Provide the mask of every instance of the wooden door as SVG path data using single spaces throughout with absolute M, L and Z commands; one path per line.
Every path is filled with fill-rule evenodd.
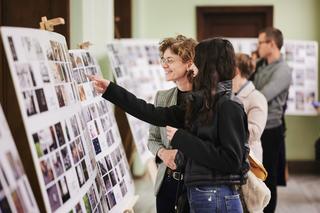
M 197 39 L 200 41 L 207 38 L 219 36 L 224 37 L 257 37 L 260 30 L 268 26 L 273 26 L 273 6 L 257 6 L 249 7 L 243 6 L 235 7 L 225 6 L 227 7 L 220 6 L 216 7 L 196 7 L 197 21 Z

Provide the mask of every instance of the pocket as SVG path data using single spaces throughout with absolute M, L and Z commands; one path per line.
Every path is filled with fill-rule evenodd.
M 216 189 L 214 187 L 202 186 L 197 186 L 199 187 L 195 187 L 195 190 L 199 192 L 206 193 L 216 193 Z
M 241 203 L 239 194 L 235 195 L 230 195 L 223 197 L 225 198 L 226 208 L 227 212 L 230 213 L 242 213 L 243 211 Z

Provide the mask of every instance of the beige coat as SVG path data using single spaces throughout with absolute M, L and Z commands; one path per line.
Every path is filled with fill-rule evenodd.
M 157 159 L 157 152 L 158 152 L 160 148 L 170 148 L 170 145 L 168 140 L 166 136 L 166 128 L 164 127 L 159 127 L 151 125 L 149 131 L 148 147 L 149 149 Z M 175 105 L 177 104 L 177 100 L 178 90 L 176 87 L 171 89 L 157 92 L 155 99 L 155 106 L 160 106 L 165 107 Z M 158 166 L 158 170 L 154 190 L 156 196 L 158 193 L 162 183 L 162 181 L 164 177 L 166 169 L 167 168 L 163 162 L 161 162 Z
M 252 82 L 250 81 L 237 95 L 243 103 L 246 114 L 247 112 L 248 122 L 248 127 L 250 135 L 249 140 L 250 151 L 253 152 L 254 156 L 262 163 L 262 147 L 261 143 L 260 138 L 264 130 L 266 124 L 268 111 L 268 107 L 266 99 L 263 94 L 256 90 Z

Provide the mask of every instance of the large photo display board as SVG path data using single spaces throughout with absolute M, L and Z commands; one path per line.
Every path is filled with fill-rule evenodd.
M 285 40 L 283 46 L 281 50 L 282 55 L 292 70 L 292 83 L 289 90 L 289 98 L 288 96 L 286 115 L 317 115 L 316 111 L 312 105 L 312 102 L 318 100 L 318 43 L 314 41 L 305 41 L 289 40 Z M 244 39 L 240 38 L 231 38 L 230 40 L 234 46 L 236 52 L 240 52 L 245 53 L 251 55 L 251 53 L 257 49 L 257 39 L 253 38 Z
M 160 64 L 160 56 L 158 48 L 159 47 L 158 42 L 160 41 L 149 40 L 121 39 L 123 40 L 118 40 L 111 43 L 107 44 L 107 51 L 111 64 L 114 76 L 118 84 L 132 92 L 138 97 L 143 99 L 150 103 L 154 103 L 154 98 L 157 91 L 171 88 L 175 86 L 174 83 L 165 81 L 164 71 Z M 139 120 L 127 114 L 127 117 L 138 153 L 144 163 L 153 156 L 152 155 L 147 148 L 149 124 Z
M 39 210 L 32 191 L 28 180 L 23 167 L 16 147 L 14 142 L 8 125 L 3 112 L 1 105 L 0 106 L 0 212 L 6 213 L 15 212 L 27 213 L 28 212 L 39 212 Z
M 67 48 L 65 38 L 60 34 L 33 29 L 1 27 L 2 38 L 6 52 L 26 131 L 45 205 L 48 212 L 104 212 L 108 210 L 121 209 L 120 205 L 133 194 L 133 184 L 116 126 L 110 107 L 95 91 L 92 83 L 86 75 L 102 74 L 93 57 L 87 51 L 69 52 Z M 107 175 L 102 175 L 100 163 L 103 159 L 109 162 L 109 166 L 106 171 Z M 109 139 L 111 134 L 107 132 L 112 132 L 113 139 Z M 106 183 L 108 178 L 112 185 Z M 114 141 L 109 147 L 110 140 Z

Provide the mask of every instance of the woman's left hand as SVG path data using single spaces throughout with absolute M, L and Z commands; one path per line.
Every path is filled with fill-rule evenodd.
M 171 141 L 177 130 L 176 128 L 170 126 L 166 126 L 167 138 L 170 142 L 171 142 Z

